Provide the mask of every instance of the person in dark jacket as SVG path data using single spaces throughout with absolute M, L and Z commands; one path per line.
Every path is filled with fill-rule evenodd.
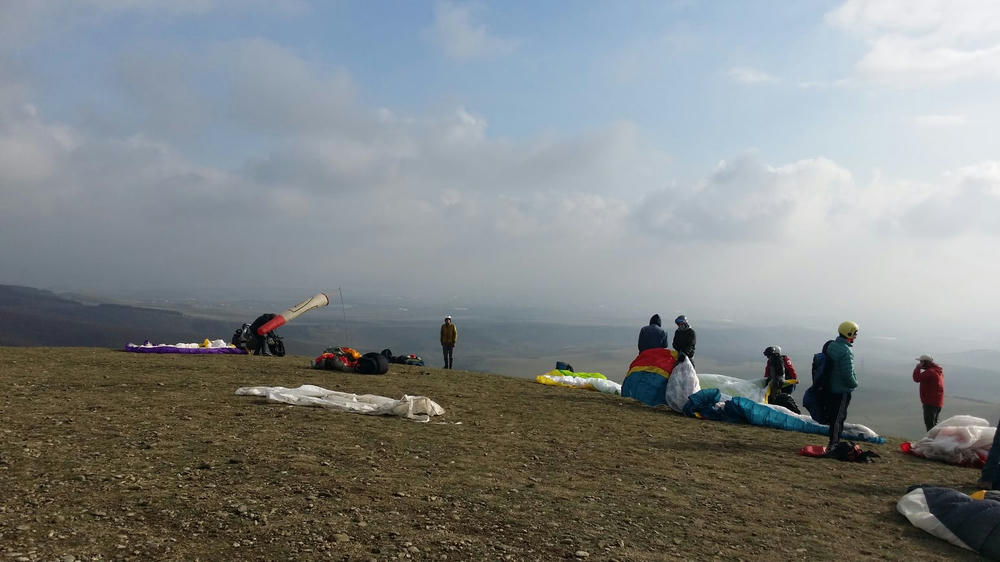
M 252 355 L 259 355 L 268 356 L 272 355 L 269 351 L 266 344 L 267 334 L 261 335 L 257 333 L 259 328 L 274 318 L 276 315 L 271 313 L 263 314 L 256 318 L 250 326 L 250 333 L 252 340 L 248 345 L 248 351 L 252 350 Z
M 457 328 L 453 323 L 451 315 L 447 315 L 440 329 L 440 341 L 443 349 L 444 365 L 443 369 L 453 369 L 453 354 L 458 335 Z
M 798 382 L 798 378 L 797 373 L 793 364 L 788 356 L 784 354 L 779 346 L 769 346 L 763 350 L 763 355 L 768 359 L 764 371 L 764 377 L 771 389 L 771 393 L 775 394 L 778 392 L 790 394 L 794 391 Z
M 649 321 L 649 325 L 642 327 L 639 333 L 638 340 L 638 349 L 640 353 L 648 349 L 657 348 L 668 348 L 668 340 L 667 333 L 661 328 L 661 319 L 658 314 L 654 314 Z
M 691 327 L 686 316 L 680 315 L 675 320 L 677 328 L 673 338 L 672 345 L 674 349 L 688 357 L 693 366 L 693 357 L 695 353 L 696 339 L 696 333 Z
M 981 473 L 980 479 L 976 485 L 984 489 L 1000 489 L 1000 430 L 995 432 L 994 439 Z M 1000 420 L 997 425 L 1000 426 Z
M 913 372 L 913 380 L 920 384 L 919 393 L 923 408 L 923 414 L 926 430 L 930 431 L 938 422 L 938 418 L 943 405 L 944 392 L 943 371 L 941 367 L 935 363 L 932 357 L 928 355 L 922 355 L 917 359 L 918 363 Z
M 840 436 L 847 416 L 847 410 L 851 399 L 852 393 L 858 384 L 854 366 L 853 343 L 857 336 L 860 327 L 855 323 L 848 320 L 840 324 L 838 328 L 838 337 L 826 346 L 825 353 L 828 361 L 833 362 L 830 371 L 830 392 L 826 406 L 830 421 L 828 452 L 833 450 L 840 440 Z

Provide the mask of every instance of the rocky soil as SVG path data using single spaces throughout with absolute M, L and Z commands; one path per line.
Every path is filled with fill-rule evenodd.
M 533 380 L 428 368 L 394 366 L 387 376 L 368 376 L 310 370 L 308 357 L 142 355 L 94 348 L 1 348 L 0 367 L 0 560 L 462 560 L 754 560 L 873 559 L 908 560 L 977 559 L 971 554 L 915 529 L 894 508 L 910 484 L 930 483 L 971 491 L 979 472 L 904 456 L 897 440 L 872 448 L 882 455 L 874 465 L 799 457 L 802 445 L 823 443 L 823 437 L 692 419 L 615 396 L 536 384 Z M 427 423 L 276 404 L 234 393 L 237 387 L 262 385 L 295 387 L 305 383 L 353 393 L 426 395 L 444 407 L 447 414 Z

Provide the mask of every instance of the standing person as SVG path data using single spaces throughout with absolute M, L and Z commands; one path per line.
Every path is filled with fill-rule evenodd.
M 668 340 L 667 333 L 661 328 L 661 319 L 658 314 L 654 314 L 650 319 L 648 325 L 641 328 L 638 338 L 638 349 L 640 353 L 648 349 L 657 348 L 668 348 Z
M 982 470 L 980 478 L 977 484 L 980 488 L 987 489 L 996 489 L 1000 488 L 1000 430 L 997 430 L 990 450 Z M 1000 426 L 1000 421 L 997 425 Z
M 256 318 L 249 328 L 249 332 L 252 339 L 249 344 L 248 351 L 252 351 L 252 355 L 272 356 L 266 344 L 267 334 L 258 334 L 258 329 L 265 324 L 274 318 L 276 314 L 270 313 L 265 313 Z
M 788 356 L 782 353 L 780 346 L 770 346 L 764 349 L 763 354 L 768 360 L 765 366 L 764 377 L 771 389 L 771 395 L 782 393 L 791 394 L 797 386 L 798 380 L 797 373 L 793 364 Z
M 445 364 L 443 368 L 448 369 L 453 369 L 453 351 L 457 341 L 457 328 L 452 322 L 452 317 L 447 314 L 440 330 L 440 340 L 443 350 L 444 360 Z
M 693 357 L 695 353 L 696 339 L 696 333 L 691 327 L 685 315 L 680 315 L 675 320 L 677 328 L 673 338 L 672 345 L 674 349 L 688 357 L 693 366 Z
M 943 371 L 941 367 L 935 363 L 932 357 L 925 354 L 917 359 L 918 363 L 913 372 L 913 381 L 919 383 L 919 394 L 923 409 L 924 422 L 927 432 L 937 424 L 939 415 L 943 405 L 944 392 Z
M 829 443 L 826 451 L 831 452 L 839 442 L 842 429 L 847 416 L 847 411 L 853 391 L 858 386 L 854 365 L 854 354 L 852 348 L 860 327 L 855 322 L 845 321 L 838 326 L 838 337 L 826 346 L 825 353 L 827 360 L 833 362 L 830 371 L 830 393 L 826 407 L 830 420 Z

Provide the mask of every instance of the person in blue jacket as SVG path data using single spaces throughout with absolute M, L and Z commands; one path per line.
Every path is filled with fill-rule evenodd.
M 660 315 L 654 314 L 650 319 L 649 324 L 641 328 L 638 338 L 638 349 L 640 353 L 648 349 L 657 348 L 668 348 L 668 338 L 666 332 L 662 329 Z
M 830 392 L 826 406 L 830 421 L 829 442 L 827 450 L 831 451 L 839 442 L 842 429 L 847 416 L 847 410 L 851 400 L 852 393 L 858 385 L 854 364 L 854 355 L 852 347 L 859 330 L 859 325 L 851 321 L 844 321 L 838 327 L 839 336 L 829 344 L 825 352 L 828 361 L 832 362 L 830 373 Z

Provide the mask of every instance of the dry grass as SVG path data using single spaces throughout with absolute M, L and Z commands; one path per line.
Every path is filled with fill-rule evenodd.
M 183 356 L 145 355 L 90 348 L 2 348 L 0 382 L 6 390 L 0 402 L 0 560 L 178 559 L 545 560 L 585 557 L 595 560 L 732 559 L 976 559 L 973 555 L 914 529 L 894 508 L 909 484 L 931 483 L 970 491 L 978 472 L 903 456 L 896 440 L 875 448 L 883 457 L 870 466 L 797 456 L 802 445 L 824 442 L 823 437 L 692 419 L 600 393 L 544 386 L 523 379 L 397 365 L 384 377 L 312 371 L 305 357 Z M 446 408 L 445 416 L 428 424 L 275 404 L 233 393 L 239 386 L 296 386 L 309 383 L 346 392 L 428 396 Z

